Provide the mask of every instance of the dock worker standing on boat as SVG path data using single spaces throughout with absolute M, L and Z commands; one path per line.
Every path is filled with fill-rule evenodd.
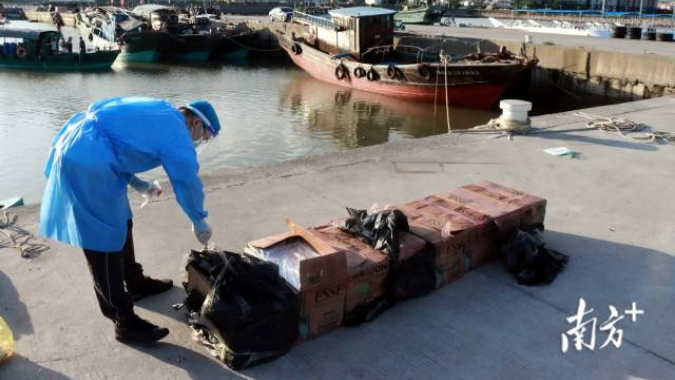
M 132 230 L 132 214 L 127 195 L 127 185 L 147 196 L 158 195 L 162 190 L 134 175 L 162 165 L 171 183 L 178 203 L 192 223 L 192 231 L 199 242 L 206 247 L 212 234 L 204 207 L 204 192 L 198 173 L 196 146 L 218 135 L 220 124 L 214 108 L 206 101 L 196 101 L 177 109 L 164 100 L 124 97 L 100 100 L 85 111 L 74 114 L 60 130 L 54 141 L 46 164 L 45 173 L 48 180 L 41 204 L 40 217 L 40 234 L 45 237 L 82 248 L 90 269 L 99 305 L 103 315 L 115 322 L 115 339 L 128 343 L 153 343 L 163 338 L 170 332 L 138 317 L 133 311 L 133 301 L 168 290 L 173 286 L 172 280 L 157 280 L 146 276 L 135 258 Z

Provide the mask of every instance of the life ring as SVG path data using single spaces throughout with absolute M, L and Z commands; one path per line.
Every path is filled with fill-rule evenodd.
M 348 74 L 348 70 L 345 65 L 341 63 L 341 64 L 338 65 L 335 70 L 335 75 L 338 80 L 342 80 L 346 78 Z
M 358 67 L 354 69 L 354 76 L 358 78 L 361 78 L 367 75 L 366 70 L 362 67 Z
M 292 45 L 291 50 L 295 55 L 298 55 L 302 53 L 302 47 L 298 44 L 296 43 Z
M 367 71 L 366 77 L 368 81 L 375 81 L 378 79 L 379 75 L 372 67 Z
M 429 66 L 425 64 L 419 66 L 418 71 L 420 75 L 423 79 L 427 81 L 431 79 L 431 70 Z
M 18 58 L 25 58 L 27 54 L 27 50 L 24 47 L 20 46 L 16 48 L 16 54 Z

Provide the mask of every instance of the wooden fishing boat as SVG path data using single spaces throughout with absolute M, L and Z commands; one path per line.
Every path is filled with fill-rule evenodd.
M 11 21 L 0 26 L 0 68 L 7 69 L 37 70 L 44 71 L 82 71 L 110 69 L 120 51 L 116 49 L 102 50 L 87 52 L 72 52 L 59 47 L 62 36 L 54 27 L 48 24 L 33 23 L 25 21 Z
M 336 85 L 405 99 L 429 102 L 445 103 L 447 95 L 449 105 L 482 109 L 488 109 L 495 104 L 505 90 L 518 79 L 519 74 L 537 64 L 535 59 L 515 55 L 503 49 L 497 52 L 486 54 L 476 53 L 460 57 L 452 57 L 444 53 L 439 55 L 437 60 L 419 61 L 419 55 L 409 54 L 410 47 L 394 46 L 393 18 L 394 10 L 366 7 L 356 7 L 329 11 L 330 19 L 295 13 L 294 20 L 305 25 L 306 30 L 303 36 L 280 34 L 279 41 L 295 63 L 316 78 Z

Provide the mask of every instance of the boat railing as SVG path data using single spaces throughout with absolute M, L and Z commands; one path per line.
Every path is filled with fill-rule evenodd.
M 329 19 L 323 17 L 307 14 L 302 12 L 294 11 L 293 14 L 293 20 L 302 23 L 310 24 L 320 26 L 325 28 L 329 28 L 334 29 L 335 25 L 333 21 Z

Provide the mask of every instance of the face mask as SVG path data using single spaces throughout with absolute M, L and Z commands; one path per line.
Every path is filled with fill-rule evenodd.
M 193 141 L 193 145 L 197 154 L 197 155 L 201 155 L 206 149 L 209 145 L 209 141 L 205 141 L 200 139 L 201 140 Z

